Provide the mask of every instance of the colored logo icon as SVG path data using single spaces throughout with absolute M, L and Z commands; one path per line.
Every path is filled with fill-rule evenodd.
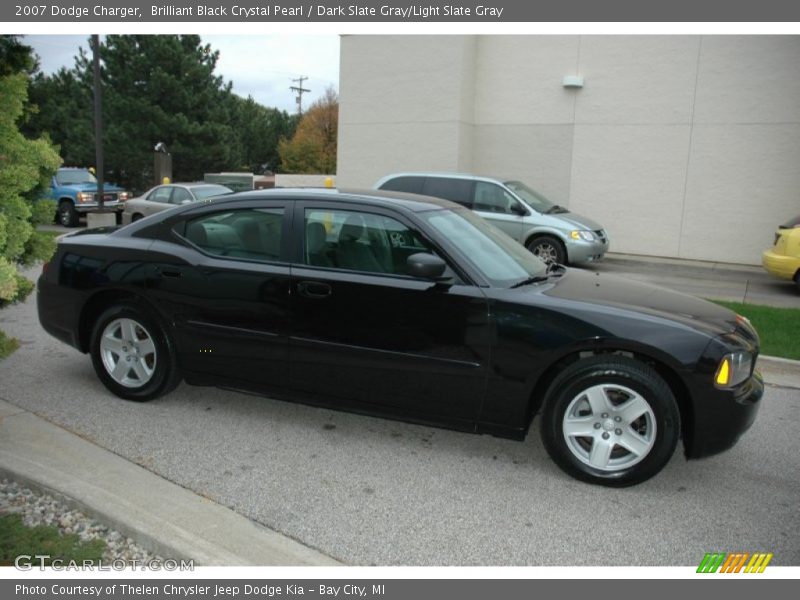
M 763 573 L 773 556 L 773 553 L 706 553 L 703 559 L 697 569 L 696 573 Z

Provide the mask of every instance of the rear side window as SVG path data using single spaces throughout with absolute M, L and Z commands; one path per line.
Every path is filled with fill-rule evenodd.
M 147 200 L 155 202 L 169 203 L 171 194 L 172 192 L 172 188 L 168 186 L 163 186 L 155 189 L 148 195 Z
M 383 184 L 380 189 L 390 191 L 394 191 L 419 194 L 422 193 L 422 190 L 425 178 L 418 176 L 402 176 L 391 179 Z
M 268 262 L 273 262 L 279 259 L 284 208 L 276 208 L 266 209 L 246 209 L 211 213 L 188 221 L 175 228 L 183 237 L 208 254 L 234 259 L 238 258 Z
M 472 199 L 474 182 L 468 179 L 463 179 L 439 177 L 427 177 L 423 187 L 422 194 L 450 200 L 468 208 L 472 208 Z

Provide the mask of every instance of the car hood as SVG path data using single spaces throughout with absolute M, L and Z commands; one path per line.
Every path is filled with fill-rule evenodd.
M 557 213 L 550 215 L 548 215 L 568 224 L 576 229 L 597 231 L 605 228 L 596 221 L 579 214 L 571 212 L 567 212 L 565 213 Z
M 70 184 L 58 186 L 63 189 L 65 188 L 74 190 L 78 192 L 97 192 L 97 185 L 92 183 L 85 183 L 81 184 Z M 114 184 L 106 183 L 104 185 L 104 192 L 114 192 L 123 191 L 123 188 Z
M 734 331 L 737 327 L 736 314 L 730 310 L 708 301 L 662 287 L 630 280 L 616 276 L 570 268 L 562 276 L 552 278 L 552 283 L 539 292 L 550 298 L 575 302 L 586 305 L 609 307 L 630 313 L 631 312 L 681 323 L 695 329 L 700 329 L 714 335 L 720 335 Z M 518 288 L 534 293 L 535 285 Z

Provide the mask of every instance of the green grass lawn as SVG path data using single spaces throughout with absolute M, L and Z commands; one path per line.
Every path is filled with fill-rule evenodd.
M 28 527 L 24 525 L 20 516 L 15 514 L 0 516 L 0 566 L 12 566 L 16 557 L 22 555 L 49 555 L 50 559 L 44 562 L 49 565 L 52 559 L 60 559 L 66 562 L 73 561 L 81 565 L 85 561 L 91 561 L 94 565 L 100 560 L 107 544 L 103 541 L 98 539 L 83 543 L 76 534 L 62 535 L 55 526 L 42 526 Z
M 800 360 L 800 309 L 781 308 L 724 301 L 714 300 L 714 302 L 730 309 L 748 318 L 759 333 L 761 344 L 761 353 L 768 355 L 792 359 Z

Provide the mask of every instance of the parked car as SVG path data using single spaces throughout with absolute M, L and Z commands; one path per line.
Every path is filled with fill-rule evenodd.
M 128 201 L 122 214 L 122 224 L 128 224 L 155 213 L 180 205 L 207 199 L 232 193 L 231 189 L 223 185 L 200 182 L 194 183 L 180 183 L 159 185 L 149 190 L 141 196 Z
M 548 263 L 553 262 L 561 264 L 588 262 L 601 259 L 609 248 L 609 241 L 606 231 L 599 223 L 551 202 L 541 194 L 520 181 L 505 180 L 466 174 L 410 173 L 399 173 L 386 176 L 375 184 L 376 189 L 391 190 L 432 196 L 447 199 L 471 209 L 529 249 L 532 253 Z
M 236 388 L 319 405 L 523 440 L 535 415 L 540 414 L 542 437 L 551 457 L 567 473 L 590 482 L 620 487 L 643 481 L 658 472 L 671 457 L 681 435 L 688 458 L 706 456 L 730 448 L 754 420 L 764 388 L 755 364 L 759 349 L 758 335 L 745 318 L 710 302 L 641 283 L 545 263 L 471 211 L 445 200 L 388 192 L 352 193 L 334 190 L 282 189 L 235 194 L 212 202 L 185 205 L 122 228 L 84 231 L 60 238 L 56 253 L 38 281 L 39 320 L 48 333 L 90 355 L 98 377 L 118 397 L 142 402 L 167 393 L 180 382 Z
M 776 277 L 792 281 L 800 288 L 800 215 L 779 226 L 775 236 L 774 244 L 772 249 L 766 250 L 762 253 L 762 263 L 767 272 Z
M 78 225 L 80 214 L 97 209 L 99 205 L 97 190 L 97 181 L 95 176 L 89 169 L 81 168 L 64 167 L 58 169 L 51 181 L 50 196 L 57 204 L 56 221 L 66 227 L 74 227 Z M 111 183 L 104 183 L 103 195 L 104 207 L 118 213 L 123 210 L 125 201 L 130 197 L 129 193 L 121 187 Z

